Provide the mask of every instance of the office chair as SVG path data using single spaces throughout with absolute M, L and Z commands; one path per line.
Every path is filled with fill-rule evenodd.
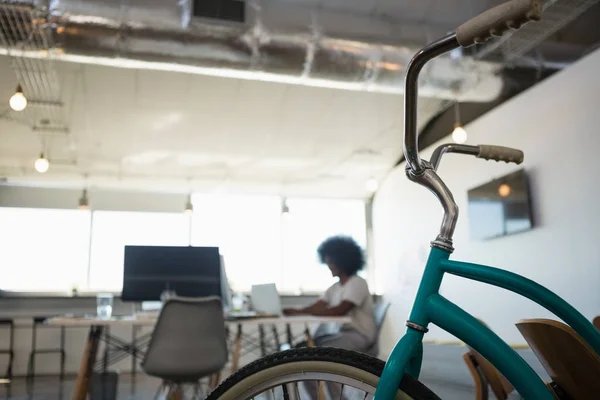
M 386 315 L 391 305 L 390 303 L 386 303 L 380 302 L 374 306 L 374 311 L 376 327 L 376 337 L 375 341 L 371 347 L 366 351 L 366 354 L 377 357 L 379 353 L 379 346 L 380 334 L 382 326 L 385 320 Z
M 160 378 L 163 382 L 157 392 L 156 397 L 163 396 L 169 398 L 172 393 L 182 393 L 183 385 L 190 384 L 194 386 L 194 398 L 200 398 L 200 379 L 220 372 L 226 364 L 228 357 L 225 323 L 221 301 L 217 298 L 179 298 L 175 297 L 168 300 L 163 307 L 154 330 L 142 367 L 148 375 Z

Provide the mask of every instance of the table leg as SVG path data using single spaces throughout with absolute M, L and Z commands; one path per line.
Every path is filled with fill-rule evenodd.
M 93 373 L 93 369 L 97 356 L 100 339 L 103 332 L 103 326 L 91 326 L 89 331 L 88 338 L 83 354 L 75 385 L 73 400 L 86 400 L 89 390 L 90 379 Z
M 109 346 L 110 340 L 110 327 L 107 326 L 104 330 L 105 331 L 104 336 L 105 334 L 105 344 L 103 362 L 103 373 L 106 374 L 108 369 L 108 361 L 110 349 L 110 344 Z
M 311 334 L 310 329 L 308 324 L 305 324 L 305 332 L 304 330 L 305 338 L 307 343 L 307 347 L 315 347 L 315 344 Z
M 262 357 L 266 356 L 266 352 L 265 333 L 264 326 L 263 324 L 259 324 L 259 336 L 261 355 Z
M 135 394 L 136 388 L 136 384 L 137 362 L 137 341 L 138 325 L 133 325 L 132 328 L 132 342 L 131 346 L 132 352 L 132 358 L 131 363 L 132 361 L 131 370 L 132 377 L 131 386 L 131 390 L 130 392 L 132 395 Z
M 281 350 L 281 345 L 279 337 L 279 333 L 275 324 L 272 325 L 272 330 L 274 338 L 275 345 L 276 347 L 275 352 L 277 352 Z M 291 347 L 291 342 L 290 345 Z
M 169 393 L 167 400 L 183 400 L 184 396 L 184 393 L 183 388 L 181 384 L 177 384 L 174 389 L 172 389 Z
M 286 327 L 287 341 L 291 348 L 294 348 L 293 337 L 291 326 L 291 324 L 287 322 Z
M 211 377 L 209 379 L 209 387 L 211 390 L 217 387 L 219 383 L 221 375 L 221 374 L 219 371 L 218 373 L 211 375 Z
M 315 343 L 313 338 L 308 324 L 305 324 L 305 330 L 304 332 L 307 344 L 307 347 L 315 347 Z M 326 399 L 324 382 L 320 381 L 318 382 L 317 393 L 317 400 L 324 400 Z
M 232 358 L 232 369 L 231 373 L 233 373 L 237 371 L 239 367 L 239 365 L 241 349 L 242 329 L 242 325 L 238 323 L 236 337 L 234 342 Z

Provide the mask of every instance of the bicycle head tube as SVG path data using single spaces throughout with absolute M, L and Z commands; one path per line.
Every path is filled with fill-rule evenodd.
M 444 210 L 444 216 L 440 230 L 436 240 L 432 242 L 432 246 L 448 251 L 453 251 L 452 238 L 458 217 L 458 207 L 450 191 L 429 162 L 421 159 L 418 153 L 417 112 L 418 90 L 418 79 L 420 71 L 427 62 L 436 57 L 461 46 L 460 45 L 454 32 L 420 50 L 413 58 L 408 66 L 405 85 L 404 121 L 404 153 L 407 164 L 407 175 L 409 179 L 426 187 L 437 196 Z

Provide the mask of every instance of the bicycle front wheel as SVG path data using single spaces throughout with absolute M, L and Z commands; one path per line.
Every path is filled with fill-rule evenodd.
M 229 377 L 208 396 L 205 400 L 244 400 L 248 399 L 287 400 L 364 399 L 372 399 L 385 364 L 382 360 L 352 351 L 332 348 L 301 348 L 278 353 L 263 358 L 248 365 Z M 440 400 L 438 396 L 417 380 L 405 375 L 402 380 L 396 396 L 396 400 Z

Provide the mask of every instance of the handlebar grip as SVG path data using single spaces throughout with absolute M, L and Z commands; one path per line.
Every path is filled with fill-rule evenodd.
M 488 160 L 503 161 L 507 163 L 511 162 L 517 164 L 521 164 L 524 159 L 524 153 L 520 150 L 502 146 L 486 145 L 479 145 L 479 152 L 477 156 L 478 158 L 482 158 Z
M 488 10 L 466 22 L 457 29 L 456 34 L 457 40 L 462 47 L 467 47 L 477 43 L 483 43 L 493 36 L 500 36 L 510 28 L 514 29 L 518 29 L 524 24 L 531 20 L 536 21 L 541 18 L 542 6 L 541 0 L 511 0 Z

